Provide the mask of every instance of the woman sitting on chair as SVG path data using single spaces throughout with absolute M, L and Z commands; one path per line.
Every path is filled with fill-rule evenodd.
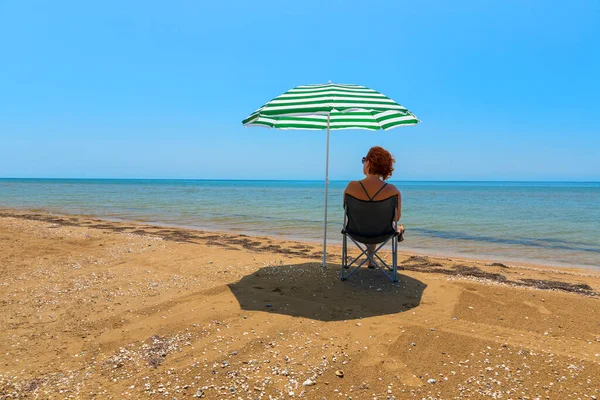
M 360 181 L 351 181 L 347 186 L 344 193 L 344 200 L 346 193 L 360 200 L 368 201 L 379 200 L 384 200 L 393 196 L 398 196 L 398 203 L 396 221 L 399 221 L 401 216 L 401 195 L 399 190 L 393 185 L 385 182 L 392 174 L 395 160 L 389 152 L 381 147 L 375 146 L 370 149 L 366 157 L 362 157 L 364 179 Z M 404 231 L 404 225 L 398 225 L 398 232 L 401 238 Z M 370 256 L 374 250 L 376 245 L 368 245 L 368 252 Z M 370 261 L 368 262 L 369 268 L 375 268 Z

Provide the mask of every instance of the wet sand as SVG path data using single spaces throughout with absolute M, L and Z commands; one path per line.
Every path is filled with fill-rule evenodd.
M 400 283 L 392 284 L 379 271 L 363 268 L 346 282 L 338 280 L 341 250 L 333 245 L 328 252 L 329 269 L 320 268 L 321 245 L 280 239 L 97 220 L 84 217 L 0 210 L 0 398 L 133 398 L 279 399 L 301 397 L 309 399 L 456 399 L 460 398 L 545 399 L 600 399 L 600 273 L 587 270 L 497 264 L 482 261 L 401 253 Z

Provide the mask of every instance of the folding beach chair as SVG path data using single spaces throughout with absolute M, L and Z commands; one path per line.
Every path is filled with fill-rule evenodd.
M 360 200 L 346 193 L 344 201 L 344 227 L 342 231 L 343 237 L 341 280 L 345 280 L 353 274 L 366 262 L 370 260 L 372 264 L 378 268 L 393 282 L 397 282 L 397 252 L 398 242 L 403 240 L 402 236 L 397 233 L 397 223 L 395 219 L 398 203 L 398 195 L 382 200 Z M 361 250 L 361 254 L 349 263 L 347 259 L 347 251 L 348 237 Z M 377 253 L 391 240 L 392 247 L 392 262 L 390 267 Z M 377 245 L 372 254 L 368 254 L 368 244 Z M 363 255 L 367 256 L 359 264 L 358 261 Z

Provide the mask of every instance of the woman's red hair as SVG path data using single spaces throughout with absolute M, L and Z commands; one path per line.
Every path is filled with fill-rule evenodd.
M 369 151 L 365 159 L 369 162 L 369 173 L 375 175 L 381 176 L 383 180 L 387 180 L 392 174 L 394 167 L 395 160 L 391 153 L 379 146 L 373 146 Z

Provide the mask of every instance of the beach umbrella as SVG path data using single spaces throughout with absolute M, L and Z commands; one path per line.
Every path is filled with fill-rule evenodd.
M 414 125 L 420 122 L 409 110 L 377 91 L 363 86 L 348 84 L 336 84 L 330 83 L 298 86 L 284 93 L 265 104 L 241 122 L 246 126 L 262 126 L 272 128 L 290 130 L 327 130 L 325 177 L 325 210 L 323 256 L 323 266 L 326 267 L 327 202 L 328 198 L 328 175 L 330 130 L 354 129 L 377 130 L 389 130 L 397 127 Z

